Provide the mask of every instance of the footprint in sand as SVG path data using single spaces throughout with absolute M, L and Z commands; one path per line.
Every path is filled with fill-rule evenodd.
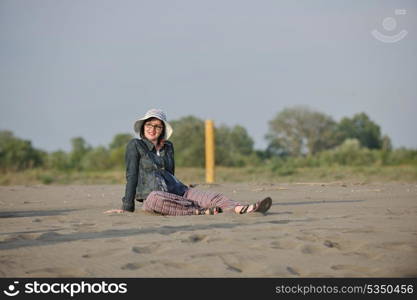
M 207 236 L 205 235 L 197 234 L 193 234 L 189 236 L 187 237 L 189 238 L 182 240 L 182 242 L 189 243 L 197 243 L 203 241 Z
M 282 241 L 275 241 L 271 242 L 271 248 L 276 249 L 288 250 L 295 249 L 298 245 L 299 243 L 295 241 L 289 240 L 284 240 Z
M 144 266 L 146 264 L 138 263 L 128 263 L 124 265 L 120 268 L 123 270 L 136 270 Z
M 140 247 L 136 246 L 132 247 L 132 252 L 139 254 L 149 254 L 154 252 L 161 246 L 158 244 L 153 244 L 149 246 Z
M 323 244 L 325 246 L 329 248 L 333 248 L 340 249 L 340 245 L 336 242 L 333 242 L 329 240 L 325 240 Z
M 226 267 L 227 270 L 237 273 L 242 273 L 242 268 L 236 265 L 237 264 L 230 263 L 223 258 L 222 257 L 223 262 Z
M 52 267 L 48 268 L 30 270 L 24 273 L 31 275 L 31 277 L 80 277 L 86 277 L 91 275 L 85 270 L 81 268 L 69 268 L 55 267 Z
M 237 273 L 241 273 L 243 272 L 243 268 L 242 268 L 238 258 L 234 257 L 231 257 L 231 259 L 228 259 L 222 256 L 219 256 L 226 268 L 226 270 L 228 270 Z
M 121 248 L 117 248 L 119 249 L 111 249 L 89 253 L 82 255 L 83 258 L 96 258 L 107 257 L 116 253 L 124 250 Z
M 300 276 L 300 272 L 295 268 L 289 266 L 286 268 L 289 273 L 293 275 Z
M 372 270 L 370 268 L 354 265 L 334 265 L 330 267 L 332 268 L 331 269 L 338 271 L 351 271 L 356 272 L 362 274 L 370 274 Z
M 308 245 L 310 244 L 306 245 L 305 245 L 301 247 L 301 252 L 305 254 L 316 254 L 322 251 L 321 250 L 319 247 L 318 247 L 314 245 Z
M 237 273 L 241 273 L 242 271 L 242 270 L 238 268 L 233 266 L 226 263 L 225 264 L 227 268 L 226 269 Z
M 167 261 L 159 261 L 151 260 L 151 261 L 144 263 L 135 262 L 133 263 L 128 263 L 122 266 L 121 269 L 124 270 L 136 270 L 144 267 L 150 265 L 154 265 L 161 264 L 164 268 L 168 267 L 169 268 L 179 269 L 183 269 L 187 267 L 187 265 L 186 264 L 178 263 Z

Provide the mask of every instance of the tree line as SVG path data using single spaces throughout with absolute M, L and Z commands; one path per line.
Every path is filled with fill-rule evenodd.
M 345 117 L 338 123 L 332 117 L 321 112 L 299 106 L 284 109 L 268 122 L 268 131 L 265 136 L 267 147 L 263 150 L 254 150 L 254 142 L 244 127 L 239 125 L 233 126 L 220 125 L 215 128 L 216 165 L 232 167 L 251 166 L 269 166 L 278 172 L 285 174 L 289 167 L 308 167 L 332 165 L 360 165 L 381 164 L 395 165 L 407 163 L 417 164 L 417 150 L 400 148 L 393 150 L 390 138 L 386 135 L 382 135 L 379 125 L 372 121 L 366 113 L 358 113 L 351 117 Z M 91 147 L 83 137 L 71 138 L 71 151 L 67 152 L 61 150 L 50 153 L 33 147 L 30 141 L 21 139 L 13 135 L 12 131 L 2 130 L 0 134 L 0 168 L 2 172 L 23 170 L 33 168 L 40 168 L 64 171 L 94 171 L 118 169 L 124 168 L 124 156 L 126 144 L 134 137 L 128 133 L 116 134 L 108 146 Z M 194 116 L 187 116 L 171 122 L 175 133 L 171 139 L 175 147 L 176 165 L 180 167 L 204 167 L 204 121 Z

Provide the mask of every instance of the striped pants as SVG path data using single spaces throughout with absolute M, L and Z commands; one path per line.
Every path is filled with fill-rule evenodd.
M 233 211 L 236 206 L 243 205 L 238 202 L 233 200 L 220 193 L 200 190 L 193 188 L 189 188 L 182 197 L 174 194 L 160 191 L 155 191 L 151 192 L 143 203 L 142 209 L 146 211 L 166 215 L 176 216 L 195 215 L 197 210 L 215 207 L 220 207 L 224 212 Z

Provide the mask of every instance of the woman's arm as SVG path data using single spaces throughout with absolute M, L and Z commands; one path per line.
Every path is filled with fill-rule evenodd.
M 135 203 L 136 189 L 138 181 L 139 175 L 139 163 L 140 155 L 136 147 L 134 138 L 126 146 L 125 158 L 126 168 L 126 181 L 127 181 L 125 189 L 125 195 L 122 200 L 122 210 L 133 212 L 135 209 Z

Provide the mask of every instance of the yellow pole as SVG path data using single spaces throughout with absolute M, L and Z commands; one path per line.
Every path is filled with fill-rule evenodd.
M 214 122 L 211 120 L 206 120 L 205 123 L 205 147 L 206 169 L 206 182 L 209 183 L 214 183 L 214 175 L 215 157 L 215 153 L 214 132 Z

